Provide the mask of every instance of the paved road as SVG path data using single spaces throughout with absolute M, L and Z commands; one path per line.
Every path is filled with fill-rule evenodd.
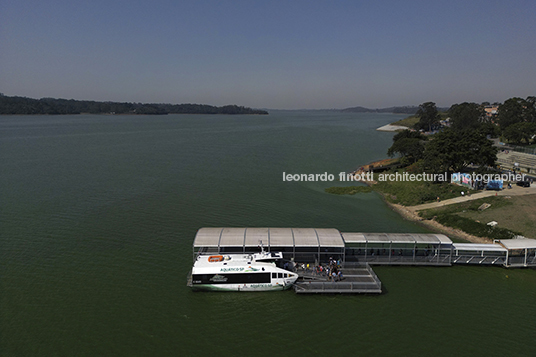
M 491 196 L 511 196 L 532 194 L 536 194 L 536 184 L 532 184 L 530 188 L 526 188 L 517 186 L 513 186 L 512 189 L 505 189 L 501 191 L 484 191 L 470 195 L 470 196 L 467 195 L 445 200 L 438 202 L 434 202 L 413 206 L 405 207 L 414 212 L 427 209 L 441 207 L 447 205 L 464 202 Z

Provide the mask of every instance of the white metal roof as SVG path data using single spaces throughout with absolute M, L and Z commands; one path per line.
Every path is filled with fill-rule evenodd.
M 335 229 L 295 228 L 201 228 L 197 233 L 194 242 L 194 247 L 253 247 L 258 246 L 260 241 L 266 246 L 285 247 L 299 246 L 304 247 L 344 247 L 344 241 L 339 231 Z
M 318 237 L 317 237 L 315 229 L 309 228 L 293 228 L 292 230 L 294 234 L 294 242 L 296 246 L 309 246 L 314 247 L 314 246 L 318 247 L 319 245 Z
M 213 247 L 218 247 L 219 243 L 219 239 L 222 229 L 223 228 L 201 228 L 197 233 L 195 239 L 194 246 Z
M 499 241 L 505 248 L 510 250 L 513 249 L 536 249 L 536 239 L 509 239 L 505 240 L 501 240 Z
M 341 233 L 345 243 L 412 243 L 445 244 L 452 244 L 452 241 L 447 236 L 440 234 L 431 234 L 409 233 Z
M 344 247 L 344 241 L 342 238 L 341 234 L 338 230 L 334 229 L 323 229 L 315 228 L 316 231 L 320 245 L 320 246 L 339 247 Z
M 505 252 L 508 250 L 498 244 L 494 244 L 490 243 L 486 244 L 466 243 L 453 243 L 453 247 L 455 250 L 472 251 L 492 251 Z
M 219 246 L 243 246 L 245 238 L 245 228 L 223 228 L 220 235 Z
M 269 235 L 270 239 L 268 244 L 272 246 L 285 247 L 290 247 L 294 246 L 294 238 L 292 230 L 287 228 L 269 228 Z
M 245 231 L 245 238 L 244 245 L 249 247 L 254 246 L 258 246 L 260 241 L 264 244 L 262 245 L 268 245 L 269 243 L 269 229 L 267 228 L 247 228 Z
M 365 236 L 364 233 L 353 233 L 349 232 L 351 233 L 341 233 L 346 244 L 347 243 L 366 243 L 367 241 Z

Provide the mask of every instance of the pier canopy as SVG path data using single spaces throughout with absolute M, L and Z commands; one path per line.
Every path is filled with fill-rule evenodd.
M 511 267 L 532 267 L 536 266 L 536 239 L 509 239 L 505 240 L 499 240 L 499 242 L 507 251 L 507 259 L 506 266 Z
M 341 233 L 345 242 L 346 248 L 346 261 L 365 261 L 371 264 L 419 264 L 450 265 L 450 259 L 452 252 L 452 242 L 447 236 L 440 234 L 398 233 Z
M 498 244 L 485 244 L 469 243 L 453 243 L 453 248 L 452 263 L 457 264 L 499 265 L 504 265 L 507 257 L 507 249 Z
M 453 243 L 448 237 L 442 234 L 429 234 L 407 233 L 341 233 L 346 244 L 381 243 L 379 244 L 390 243 L 405 243 L 444 244 L 449 245 Z
M 344 258 L 344 252 L 345 244 L 339 231 L 331 228 L 236 228 L 223 227 L 219 228 L 202 228 L 198 230 L 193 244 L 194 254 L 207 252 L 226 253 L 239 253 L 258 252 L 261 244 L 267 251 L 281 251 L 287 259 L 293 258 L 300 261 L 306 261 L 317 262 L 329 260 L 330 255 L 334 258 Z

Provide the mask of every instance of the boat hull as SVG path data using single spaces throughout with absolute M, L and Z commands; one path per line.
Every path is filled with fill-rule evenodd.
M 290 288 L 292 284 L 283 285 L 275 284 L 265 284 L 192 284 L 192 290 L 197 291 L 277 291 L 286 290 Z

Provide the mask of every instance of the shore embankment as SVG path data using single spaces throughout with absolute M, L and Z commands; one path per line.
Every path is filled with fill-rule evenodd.
M 415 222 L 433 231 L 444 234 L 450 237 L 453 237 L 474 243 L 489 243 L 492 241 L 489 239 L 475 236 L 467 233 L 461 230 L 446 226 L 443 225 L 434 220 L 426 220 L 419 216 L 417 212 L 412 209 L 411 206 L 407 207 L 402 205 L 391 203 L 386 200 L 385 201 L 390 208 L 402 216 L 404 219 Z
M 499 191 L 481 191 L 463 195 L 458 191 L 464 188 L 456 186 L 449 188 L 449 196 L 439 199 L 439 193 L 436 201 L 419 204 L 402 204 L 400 198 L 403 193 L 411 188 L 412 183 L 408 182 L 404 184 L 400 183 L 396 187 L 392 187 L 385 191 L 386 187 L 375 181 L 362 181 L 381 194 L 384 201 L 391 209 L 399 214 L 405 219 L 416 223 L 431 230 L 445 234 L 451 237 L 475 243 L 489 243 L 493 240 L 488 237 L 475 236 L 463 230 L 447 226 L 440 223 L 435 219 L 435 210 L 448 206 L 457 206 L 453 209 L 463 216 L 469 201 L 495 197 L 506 199 L 512 204 L 508 207 L 503 207 L 500 212 L 496 211 L 495 217 L 479 216 L 472 219 L 478 222 L 482 219 L 486 222 L 499 219 L 501 227 L 513 230 L 529 236 L 534 235 L 534 230 L 527 226 L 526 219 L 522 217 L 511 216 L 512 210 L 521 208 L 518 204 L 527 205 L 526 200 L 522 202 L 513 198 L 528 195 L 536 195 L 536 186 L 526 187 L 513 186 L 512 188 Z M 377 168 L 385 167 L 386 159 L 363 166 L 364 170 L 373 170 Z M 416 190 L 414 186 L 413 191 L 417 195 L 427 188 L 424 185 Z M 420 211 L 429 213 L 420 216 Z M 516 206 L 511 202 L 516 201 Z

